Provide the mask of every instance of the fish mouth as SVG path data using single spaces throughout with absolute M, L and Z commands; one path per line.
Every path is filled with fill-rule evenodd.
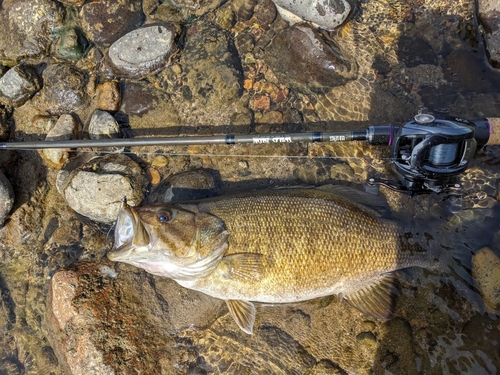
M 134 249 L 139 246 L 144 246 L 149 244 L 149 235 L 140 220 L 139 216 L 133 207 L 129 206 L 124 198 L 116 221 L 114 235 L 114 248 L 107 253 L 107 257 L 112 261 L 120 261 L 127 258 Z

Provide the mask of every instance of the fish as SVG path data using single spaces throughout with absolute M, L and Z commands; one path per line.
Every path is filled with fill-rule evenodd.
M 402 224 L 390 219 L 390 209 L 383 198 L 342 185 L 330 185 L 326 187 L 261 190 L 234 193 L 206 199 L 132 207 L 124 201 L 118 215 L 114 233 L 115 247 L 106 254 L 110 260 L 131 264 L 157 276 L 169 277 L 182 286 L 226 301 L 229 312 L 237 324 L 245 333 L 252 334 L 256 315 L 255 303 L 292 303 L 336 295 L 365 314 L 381 319 L 388 319 L 393 316 L 395 299 L 398 293 L 395 271 L 415 266 L 433 268 L 438 260 L 440 251 L 432 234 L 421 230 L 409 230 Z

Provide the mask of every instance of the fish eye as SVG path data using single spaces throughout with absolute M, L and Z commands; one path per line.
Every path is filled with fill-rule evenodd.
M 163 223 L 167 223 L 171 221 L 172 220 L 172 216 L 171 212 L 166 211 L 162 211 L 157 214 L 157 218 L 159 222 Z

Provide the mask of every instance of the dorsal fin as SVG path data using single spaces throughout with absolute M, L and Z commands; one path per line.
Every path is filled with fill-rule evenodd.
M 397 295 L 399 294 L 397 288 L 397 281 L 393 274 L 389 273 L 369 284 L 365 287 L 355 292 L 343 296 L 348 303 L 363 313 L 379 319 L 389 319 L 393 317 L 396 299 Z
M 249 334 L 253 334 L 253 324 L 254 326 L 256 312 L 254 304 L 250 302 L 241 300 L 226 300 L 227 305 L 230 313 L 233 318 L 237 324 L 245 333 Z

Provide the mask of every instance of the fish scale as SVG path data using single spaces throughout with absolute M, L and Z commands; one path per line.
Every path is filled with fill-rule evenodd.
M 230 312 L 237 323 L 247 334 L 252 332 L 255 316 L 255 308 L 252 302 L 277 303 L 291 303 L 336 294 L 363 312 L 379 318 L 387 318 L 392 315 L 396 290 L 391 272 L 413 266 L 431 267 L 437 249 L 427 243 L 429 235 L 422 231 L 409 231 L 392 221 L 386 219 L 373 208 L 381 208 L 375 197 L 348 187 L 331 186 L 318 189 L 281 189 L 239 193 L 197 201 L 173 203 L 132 208 L 125 204 L 120 213 L 115 231 L 116 249 L 107 254 L 110 259 L 130 263 L 156 275 L 170 277 L 183 286 L 226 300 Z M 149 238 L 149 245 L 134 246 L 134 239 L 141 232 L 143 238 Z M 129 238 L 131 231 L 138 234 Z

